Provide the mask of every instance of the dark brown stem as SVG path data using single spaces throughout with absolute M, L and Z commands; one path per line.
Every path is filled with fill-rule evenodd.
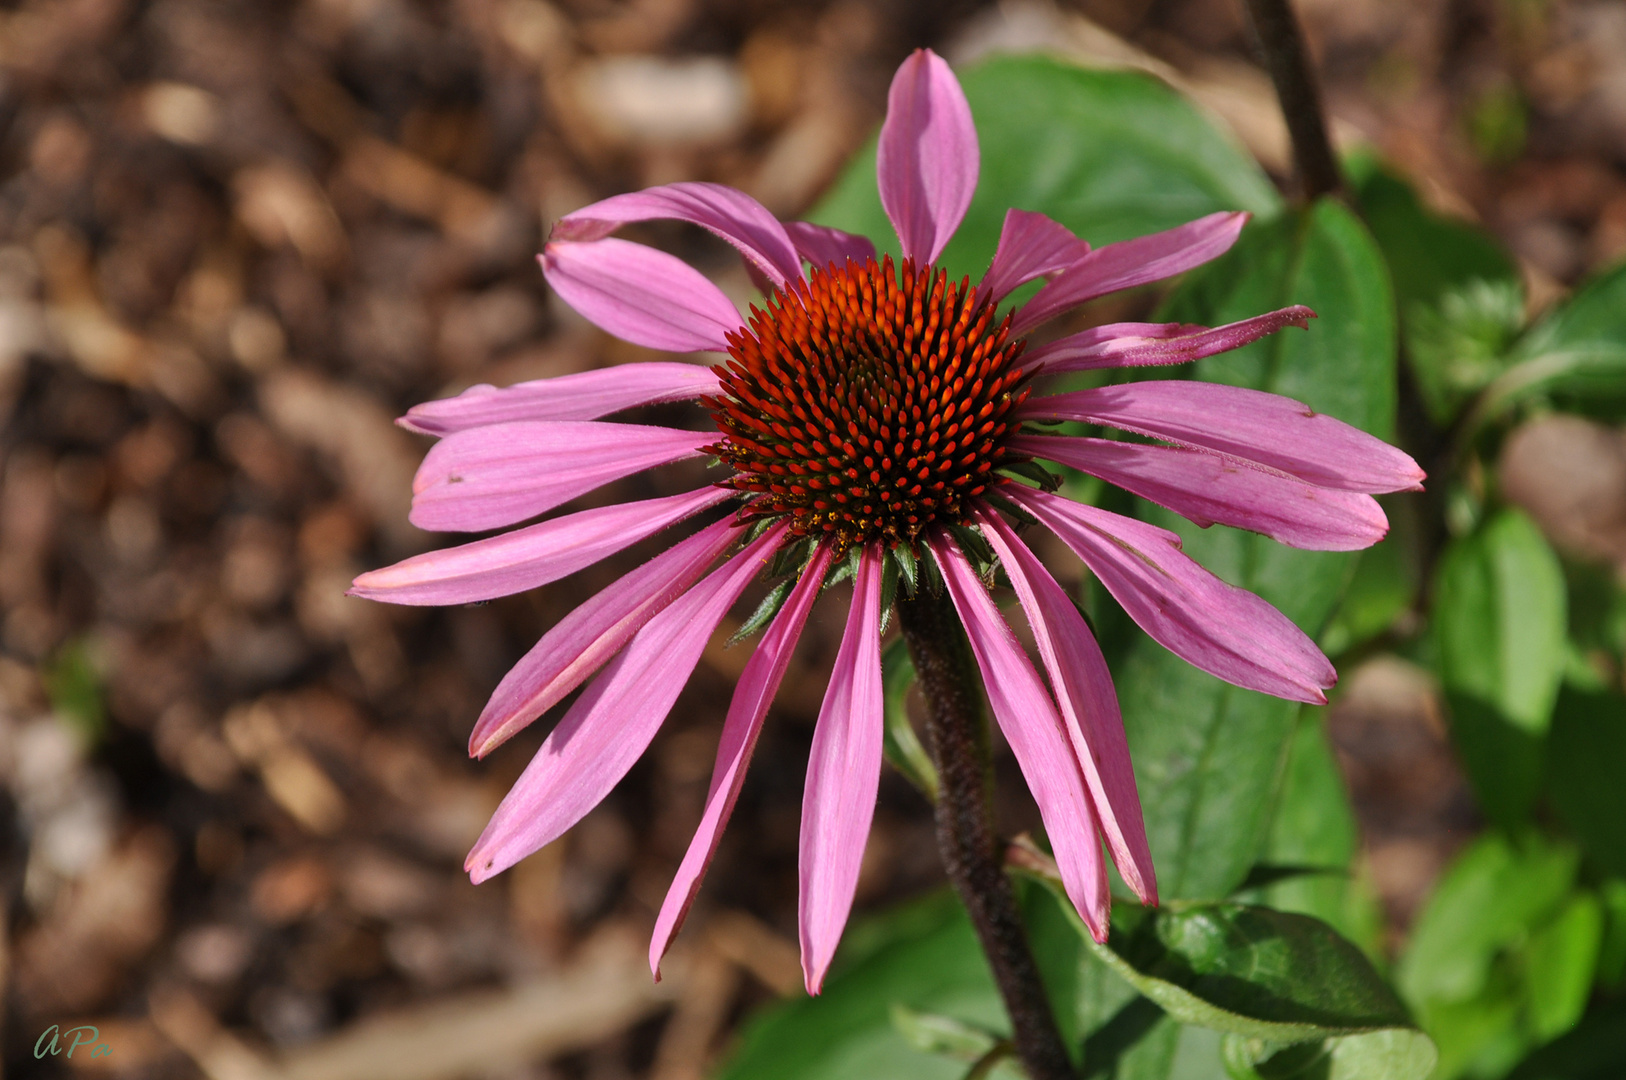
M 1297 179 L 1301 195 L 1307 201 L 1343 189 L 1342 176 L 1328 134 L 1318 81 L 1306 47 L 1300 25 L 1289 0 L 1245 0 L 1247 11 L 1261 47 L 1285 117 L 1292 144 Z
M 982 715 L 980 685 L 969 646 L 949 596 L 930 592 L 923 584 L 913 599 L 898 599 L 899 624 L 908 647 L 927 706 L 927 730 L 941 785 L 935 809 L 938 841 L 947 874 L 968 911 L 1012 1021 L 1014 1047 L 1031 1080 L 1073 1080 L 1075 1075 L 1039 973 L 1011 884 L 1004 872 L 992 818 L 992 775 L 987 726 Z

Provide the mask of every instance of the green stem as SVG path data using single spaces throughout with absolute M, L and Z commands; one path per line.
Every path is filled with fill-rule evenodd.
M 981 708 L 981 689 L 970 647 L 949 596 L 933 592 L 922 582 L 914 597 L 897 601 L 899 624 L 913 660 L 927 705 L 927 731 L 939 778 L 939 794 L 935 806 L 938 841 L 946 872 L 967 909 L 1011 1019 L 1015 1050 L 1031 1080 L 1074 1080 L 1075 1075 L 1035 960 L 1010 880 L 1006 877 L 992 818 L 992 773 L 988 730 Z

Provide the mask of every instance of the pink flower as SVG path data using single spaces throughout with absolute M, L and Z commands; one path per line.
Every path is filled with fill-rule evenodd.
M 880 627 L 884 563 L 929 550 L 969 636 L 996 719 L 1030 784 L 1072 900 L 1096 936 L 1105 938 L 1109 897 L 1100 841 L 1139 898 L 1156 903 L 1156 883 L 1117 700 L 1101 651 L 1071 600 L 994 506 L 1016 507 L 1061 537 L 1149 635 L 1196 666 L 1238 685 L 1299 701 L 1322 703 L 1336 673 L 1308 637 L 1265 601 L 1221 581 L 1187 558 L 1174 533 L 1016 482 L 1004 471 L 1039 457 L 1095 474 L 1197 521 L 1252 529 L 1303 549 L 1356 550 L 1382 539 L 1388 525 L 1372 493 L 1418 488 L 1423 474 L 1408 456 L 1349 426 L 1270 393 L 1187 381 L 1141 382 L 1035 397 L 1039 376 L 1094 368 L 1182 363 L 1230 349 L 1314 316 L 1299 305 L 1222 327 L 1117 323 L 1024 349 L 1025 334 L 1093 297 L 1172 276 L 1220 255 L 1235 241 L 1247 215 L 1220 212 L 1166 232 L 1095 249 L 1041 214 L 1010 210 L 990 270 L 974 290 L 933 267 L 971 202 L 980 160 L 970 110 L 946 63 L 919 50 L 897 71 L 878 148 L 880 197 L 903 245 L 902 274 L 864 238 L 805 223 L 781 223 L 745 194 L 715 184 L 677 183 L 602 200 L 559 221 L 540 260 L 549 285 L 587 319 L 630 342 L 674 352 L 728 353 L 725 364 L 646 363 L 491 389 L 414 407 L 402 423 L 439 438 L 417 474 L 411 521 L 427 529 L 474 531 L 516 525 L 620 477 L 682 459 L 711 454 L 728 470 L 717 482 L 686 494 L 571 513 L 361 575 L 353 593 L 399 604 L 458 604 L 506 595 L 554 581 L 691 516 L 729 505 L 730 511 L 609 587 L 553 627 L 500 683 L 473 730 L 471 752 L 481 757 L 587 682 L 470 852 L 466 867 L 478 883 L 563 835 L 611 790 L 653 739 L 722 617 L 775 558 L 800 570 L 742 674 L 727 715 L 703 817 L 659 915 L 649 957 L 655 970 L 695 896 L 733 806 L 763 720 L 826 575 L 857 551 L 850 613 L 811 746 L 800 838 L 801 946 L 808 989 L 817 993 L 849 913 L 875 801 L 882 754 Z M 738 248 L 770 297 L 747 321 L 708 279 L 669 254 L 608 236 L 625 223 L 660 218 L 698 223 Z M 976 527 L 1003 566 L 1034 632 L 1048 687 L 1014 638 L 951 527 Z M 602 421 L 620 409 L 675 400 L 702 400 L 718 430 L 699 432 Z M 1158 439 L 1159 445 L 1039 433 L 1029 422 L 1082 420 Z M 999 316 L 996 306 L 1019 285 L 1049 279 L 1027 305 Z

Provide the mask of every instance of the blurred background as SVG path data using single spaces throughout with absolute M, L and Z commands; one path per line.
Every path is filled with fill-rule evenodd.
M 353 575 L 440 542 L 406 524 L 412 474 L 428 443 L 391 425 L 409 405 L 484 381 L 500 385 L 648 357 L 586 325 L 546 290 L 533 260 L 551 220 L 601 196 L 684 178 L 730 183 L 786 218 L 805 212 L 880 121 L 890 74 L 911 48 L 929 44 L 958 64 L 995 51 L 1051 50 L 1081 62 L 1150 69 L 1192 94 L 1285 184 L 1287 140 L 1235 0 L 1085 0 L 1081 3 L 731 0 L 302 0 L 26 0 L 0 9 L 0 809 L 5 1070 L 14 1076 L 71 1074 L 259 1080 L 459 1076 L 676 1080 L 704 1075 L 753 1007 L 801 990 L 795 943 L 795 853 L 804 760 L 839 623 L 815 620 L 759 748 L 738 810 L 664 983 L 652 984 L 642 954 L 654 913 L 699 816 L 729 690 L 749 651 L 714 644 L 659 739 L 617 792 L 567 837 L 484 887 L 468 884 L 461 858 L 542 736 L 536 731 L 473 765 L 465 741 L 488 692 L 544 629 L 623 570 L 643 549 L 535 594 L 450 611 L 389 608 L 342 596 Z M 1371 146 L 1434 210 L 1482 224 L 1516 255 L 1531 316 L 1559 301 L 1584 275 L 1626 257 L 1626 6 L 1610 0 L 1309 0 L 1298 5 L 1323 73 L 1338 141 Z M 1347 661 L 1327 728 L 1360 825 L 1360 869 L 1378 902 L 1381 949 L 1398 950 L 1444 865 L 1484 827 L 1453 754 L 1435 684 L 1423 668 L 1376 648 Z M 1626 566 L 1626 434 L 1572 416 L 1527 429 L 1501 451 L 1502 486 L 1562 553 L 1598 568 Z M 927 803 L 889 772 L 859 890 L 863 911 L 940 882 Z M 646 226 L 628 233 L 687 256 L 742 301 L 752 288 L 728 249 L 687 228 Z M 38 1061 L 34 1041 L 48 1025 L 96 1024 L 108 1056 Z M 616 501 L 688 486 L 671 470 L 602 492 Z M 1013 830 L 1034 819 L 1019 783 L 1004 784 L 1002 814 Z

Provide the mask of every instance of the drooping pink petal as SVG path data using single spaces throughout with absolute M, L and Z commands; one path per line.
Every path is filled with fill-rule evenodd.
M 651 361 L 520 383 L 502 389 L 485 384 L 473 386 L 456 397 L 427 402 L 412 407 L 397 423 L 409 430 L 438 437 L 475 427 L 526 420 L 593 420 L 624 409 L 651 404 L 694 399 L 720 392 L 718 377 L 709 368 L 690 363 Z
M 524 421 L 480 427 L 451 434 L 430 449 L 415 477 L 410 522 L 430 531 L 478 531 L 508 525 L 544 512 L 615 479 L 699 454 L 717 435 L 650 426 L 586 421 Z
M 782 525 L 767 532 L 648 622 L 572 705 L 504 799 L 464 863 L 475 884 L 490 878 L 563 834 L 608 794 L 646 749 L 689 678 L 718 622 L 771 556 L 784 534 Z
M 553 626 L 499 683 L 473 728 L 469 746 L 470 755 L 481 758 L 557 704 L 626 644 L 650 620 L 699 579 L 739 536 L 739 528 L 726 518 L 703 529 L 609 585 Z
M 817 722 L 807 768 L 799 843 L 799 922 L 802 965 L 807 992 L 818 994 L 851 909 L 877 796 L 882 753 L 883 705 L 879 639 L 881 557 L 874 547 L 864 550 L 856 578 L 848 621 Z
M 1024 419 L 1074 420 L 1110 426 L 1183 445 L 1216 451 L 1279 470 L 1325 488 L 1370 493 L 1420 489 L 1425 475 L 1410 456 L 1375 437 L 1287 397 L 1239 387 L 1179 380 L 1164 380 L 1125 384 L 1030 399 L 1017 412 Z
M 1097 941 L 1107 940 L 1109 896 L 1098 825 L 1079 763 L 1054 703 L 963 553 L 940 532 L 928 541 L 970 642 L 994 716 L 1012 750 L 1039 810 L 1070 899 Z
M 808 566 L 804 568 L 787 601 L 762 638 L 739 678 L 724 725 L 703 816 L 660 910 L 651 943 L 649 958 L 652 972 L 659 978 L 659 963 L 683 923 L 716 850 L 738 796 L 763 721 L 788 667 L 791 655 L 818 593 L 831 559 L 831 548 L 820 544 Z
M 1174 323 L 1168 324 L 1125 323 L 1104 325 L 1057 339 L 1024 354 L 1020 365 L 1029 370 L 1050 374 L 1103 368 L 1181 364 L 1234 349 L 1292 325 L 1305 329 L 1316 313 L 1302 305 L 1296 305 L 1216 328 Z
M 1090 245 L 1076 236 L 1067 228 L 1042 214 L 1012 208 L 1007 211 L 993 261 L 979 288 L 994 302 L 998 302 L 1015 289 L 1039 277 L 1059 272 L 1072 265 L 1090 251 Z
M 1324 690 L 1337 682 L 1333 667 L 1312 641 L 1287 618 L 1260 597 L 1221 581 L 1183 553 L 1179 536 L 1162 528 L 1009 482 L 998 490 L 1034 515 L 1075 551 L 1135 622 L 1157 642 L 1195 666 L 1233 684 L 1292 700 L 1324 705 Z
M 478 602 L 525 591 L 562 578 L 650 536 L 691 515 L 735 496 L 731 490 L 709 486 L 678 495 L 590 509 L 463 545 L 417 555 L 396 564 L 360 575 L 347 595 L 406 605 L 445 605 Z
M 802 277 L 800 262 L 784 227 L 763 205 L 741 191 L 719 184 L 702 182 L 677 182 L 610 197 L 566 215 L 553 228 L 549 241 L 594 241 L 608 236 L 624 223 L 661 219 L 679 220 L 700 225 L 731 244 L 778 288 Z
M 605 331 L 633 343 L 668 352 L 727 351 L 726 335 L 744 325 L 736 308 L 712 282 L 678 258 L 641 244 L 609 238 L 590 242 L 551 241 L 539 258 L 547 282 L 571 308 Z
M 1388 521 L 1377 501 L 1367 494 L 1322 488 L 1285 474 L 1234 458 L 1199 450 L 1060 436 L 1017 436 L 1008 442 L 1012 451 L 1056 461 L 1099 477 L 1172 510 L 1205 528 L 1215 522 L 1258 532 L 1289 545 L 1310 550 L 1360 550 L 1378 542 L 1388 533 Z
M 881 202 L 901 242 L 904 258 L 915 260 L 917 267 L 937 259 L 962 220 L 976 188 L 980 162 L 977 137 L 968 103 L 959 84 L 946 62 L 928 49 L 918 49 L 899 67 L 890 87 L 887 113 L 878 142 L 877 176 Z
M 1110 672 L 1097 642 L 1075 604 L 1032 552 L 998 514 L 985 506 L 977 511 L 983 534 L 999 558 L 1024 609 L 1038 645 L 1068 737 L 1082 769 L 1096 815 L 1121 875 L 1144 904 L 1157 904 L 1156 878 L 1122 720 Z
M 1231 247 L 1250 215 L 1244 212 L 1218 212 L 1166 231 L 1104 246 L 1090 251 L 1046 285 L 1013 319 L 1011 334 L 1023 336 L 1047 320 L 1096 297 L 1170 277 L 1216 258 Z
M 849 260 L 861 265 L 876 257 L 875 245 L 867 237 L 828 227 L 805 222 L 786 222 L 785 227 L 800 256 L 818 269 L 824 269 L 832 264 L 840 268 Z

